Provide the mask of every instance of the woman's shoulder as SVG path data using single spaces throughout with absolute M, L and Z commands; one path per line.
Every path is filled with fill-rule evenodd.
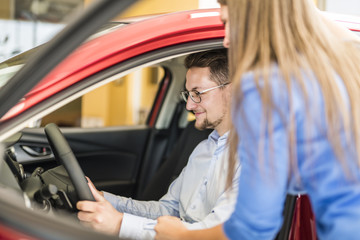
M 260 70 L 253 70 L 246 72 L 242 75 L 241 81 L 241 85 L 243 90 L 248 90 L 252 88 L 261 88 L 265 86 L 267 81 L 267 85 L 276 90 L 280 88 L 281 89 L 286 86 L 283 76 L 277 64 L 272 64 L 268 70 L 267 69 L 266 74 L 265 76 L 264 71 Z

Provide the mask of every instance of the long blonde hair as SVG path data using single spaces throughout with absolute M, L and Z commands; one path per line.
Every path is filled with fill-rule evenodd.
M 291 78 L 295 78 L 307 100 L 307 91 L 302 81 L 301 70 L 310 70 L 314 75 L 317 83 L 321 90 L 325 108 L 327 131 L 327 137 L 331 142 L 339 161 L 342 161 L 344 143 L 338 144 L 342 142 L 338 133 L 339 126 L 349 134 L 346 145 L 352 143 L 358 156 L 356 160 L 359 165 L 360 144 L 359 140 L 360 128 L 360 104 L 360 55 L 358 46 L 352 41 L 346 41 L 333 29 L 328 27 L 325 20 L 316 8 L 312 0 L 227 0 L 230 26 L 230 42 L 229 61 L 230 75 L 233 82 L 234 96 L 233 109 L 239 109 L 243 95 L 241 91 L 242 77 L 245 72 L 252 71 L 257 72 L 255 81 L 261 100 L 263 108 L 263 115 L 267 126 L 263 128 L 268 134 L 272 134 L 272 121 L 270 112 L 274 110 L 269 79 L 271 65 L 276 63 L 286 85 L 289 96 L 291 95 Z M 296 128 L 294 121 L 290 121 L 287 127 L 290 144 L 289 154 L 291 158 L 291 166 L 296 167 Z M 227 185 L 231 183 L 236 156 L 236 150 L 239 139 L 233 126 L 230 135 L 230 172 Z M 348 95 L 344 97 L 339 88 L 339 84 L 335 81 L 336 73 L 341 78 Z M 259 87 L 259 77 L 263 82 L 263 87 Z M 346 163 L 342 162 L 344 168 Z

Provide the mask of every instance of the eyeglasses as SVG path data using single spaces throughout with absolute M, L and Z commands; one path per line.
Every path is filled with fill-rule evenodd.
M 201 95 L 212 90 L 222 87 L 229 84 L 229 83 L 230 82 L 226 83 L 204 90 L 200 92 L 199 92 L 195 90 L 187 91 L 182 91 L 180 92 L 182 97 L 185 102 L 187 102 L 189 96 L 190 96 L 191 100 L 196 103 L 200 103 L 201 101 Z

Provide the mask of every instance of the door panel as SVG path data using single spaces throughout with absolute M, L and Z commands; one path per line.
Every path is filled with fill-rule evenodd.
M 98 128 L 94 129 L 74 128 L 69 129 L 63 128 L 61 130 L 68 142 L 85 174 L 92 180 L 97 188 L 103 190 L 124 196 L 132 196 L 135 190 L 138 176 L 141 166 L 144 153 L 147 147 L 148 138 L 150 129 L 146 127 L 114 127 L 110 128 Z M 46 137 L 42 128 L 35 129 L 25 129 L 22 133 L 22 137 L 14 147 L 15 154 L 19 163 L 23 164 L 26 172 L 32 173 L 36 167 L 42 167 L 46 170 L 57 165 L 47 143 Z

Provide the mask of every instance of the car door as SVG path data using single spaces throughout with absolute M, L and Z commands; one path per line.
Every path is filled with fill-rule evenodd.
M 155 105 L 161 105 L 164 100 L 165 93 L 170 86 L 169 73 L 163 72 L 163 76 L 154 76 L 159 80 L 152 80 L 155 90 L 151 91 L 153 95 L 147 111 L 142 108 L 138 121 L 128 125 L 120 124 L 125 121 L 111 119 L 113 123 L 107 124 L 96 122 L 97 117 L 82 116 L 74 121 L 64 121 L 70 119 L 73 112 L 69 109 L 74 109 L 77 102 L 81 102 L 83 106 L 87 103 L 88 96 L 94 93 L 97 89 L 75 100 L 42 118 L 40 126 L 22 130 L 19 138 L 13 148 L 16 160 L 23 166 L 27 175 L 37 171 L 45 171 L 58 165 L 52 153 L 43 129 L 47 123 L 56 123 L 61 129 L 85 174 L 93 181 L 97 188 L 103 190 L 124 196 L 134 197 L 140 178 L 140 173 L 143 169 L 145 159 L 152 157 L 152 166 L 163 157 L 169 135 L 167 129 L 155 130 L 154 121 L 162 108 Z M 109 113 L 110 117 L 120 118 L 125 116 Z M 112 82 L 100 87 L 101 88 L 112 86 L 116 83 Z M 114 105 L 128 105 L 120 100 Z M 84 106 L 76 110 L 84 112 Z M 101 98 L 111 98 L 107 94 Z M 141 71 L 149 70 L 149 66 Z M 97 98 L 98 102 L 104 101 Z
M 143 157 L 151 130 L 146 127 L 141 128 L 132 128 L 126 129 L 120 128 L 100 129 L 83 129 L 79 128 L 67 129 L 61 128 L 62 131 L 84 172 L 95 184 L 100 189 L 122 195 L 127 196 L 133 196 L 135 188 L 136 181 Z M 17 161 L 22 164 L 28 175 L 39 170 L 39 166 L 43 172 L 59 165 L 55 160 L 45 136 L 43 128 L 30 128 L 22 131 L 21 139 L 15 144 L 14 149 Z
M 72 115 L 71 110 L 82 101 L 82 108 L 85 108 L 87 95 L 92 95 L 96 88 L 62 107 L 38 120 L 38 127 L 22 129 L 20 138 L 14 146 L 14 153 L 18 162 L 22 164 L 27 174 L 31 174 L 35 171 L 45 171 L 58 165 L 53 156 L 42 127 L 51 122 L 59 125 L 85 174 L 92 180 L 97 188 L 123 196 L 136 197 L 145 187 L 149 180 L 161 164 L 187 122 L 187 113 L 179 95 L 184 85 L 186 69 L 183 65 L 183 60 L 187 53 L 202 48 L 212 48 L 221 46 L 221 41 L 216 40 L 194 44 L 190 47 L 180 45 L 166 49 L 158 50 L 167 57 L 147 60 L 157 62 L 149 66 L 147 62 L 143 63 L 134 63 L 136 67 L 135 75 L 139 76 L 139 71 L 148 73 L 140 76 L 140 82 L 151 83 L 151 86 L 145 85 L 142 94 L 146 96 L 146 91 L 153 86 L 152 97 L 146 97 L 145 102 L 149 102 L 147 110 L 143 107 L 140 108 L 137 124 L 130 125 L 120 124 L 127 121 L 117 121 L 118 124 L 100 125 L 97 121 L 90 123 L 97 117 L 88 118 L 82 115 L 80 120 L 69 121 Z M 74 86 L 73 90 L 67 89 L 59 97 L 55 96 L 46 100 L 54 104 L 72 97 L 74 91 L 79 91 L 80 86 Z M 127 75 L 99 87 L 104 88 L 115 85 L 127 85 L 122 81 L 138 81 L 134 78 L 126 79 Z M 104 70 L 97 81 L 93 82 L 104 81 L 114 75 L 119 74 L 119 70 L 108 74 Z M 118 99 L 116 106 L 120 107 L 129 104 Z M 134 98 L 140 98 L 139 94 L 134 94 Z M 85 80 L 84 87 L 89 85 Z M 103 101 L 97 98 L 97 102 Z

